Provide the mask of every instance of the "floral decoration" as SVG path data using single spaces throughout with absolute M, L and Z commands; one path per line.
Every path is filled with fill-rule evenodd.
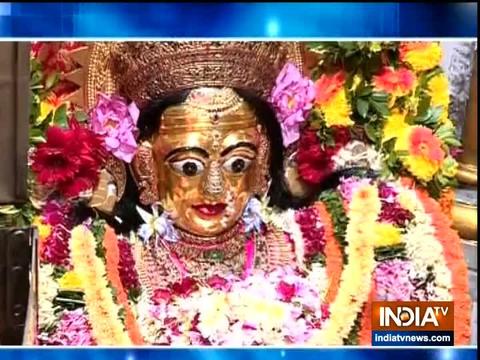
M 127 104 L 127 101 L 122 97 L 115 95 L 110 96 L 100 93 L 95 107 L 90 111 L 90 125 L 93 132 L 102 136 L 106 149 L 119 159 L 129 163 L 131 162 L 136 152 L 138 146 L 135 138 L 137 130 L 136 126 L 140 111 L 134 102 Z
M 307 77 L 303 77 L 299 70 L 291 63 L 287 63 L 278 76 L 275 87 L 272 92 L 270 101 L 274 106 L 282 128 L 283 142 L 286 147 L 298 140 L 300 127 L 301 123 L 303 123 L 308 112 L 312 107 L 313 101 L 315 97 L 315 90 L 312 80 Z

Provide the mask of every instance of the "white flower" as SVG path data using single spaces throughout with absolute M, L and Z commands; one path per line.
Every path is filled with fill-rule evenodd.
M 338 153 L 334 156 L 332 158 L 336 170 L 338 170 L 350 167 L 360 166 L 369 168 L 375 171 L 381 170 L 382 163 L 381 154 L 376 151 L 373 147 L 357 140 L 353 140 L 340 149 Z
M 51 324 L 56 321 L 55 310 L 53 305 L 53 301 L 56 296 L 58 292 L 59 287 L 57 283 L 53 278 L 54 267 L 49 264 L 44 264 L 40 266 L 38 275 L 39 281 L 39 324 L 40 328 L 47 327 Z
M 179 238 L 171 220 L 166 212 L 162 212 L 161 216 L 159 214 L 157 206 L 152 206 L 152 214 L 151 214 L 137 206 L 137 210 L 144 222 L 138 231 L 138 234 L 146 244 L 155 234 L 157 241 L 159 238 L 169 242 L 176 242 Z

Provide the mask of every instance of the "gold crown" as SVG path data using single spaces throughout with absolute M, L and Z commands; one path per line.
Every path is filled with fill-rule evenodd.
M 150 101 L 164 96 L 176 91 L 201 87 L 224 87 L 249 89 L 262 98 L 267 99 L 275 83 L 276 77 L 287 61 L 293 62 L 302 69 L 302 54 L 298 43 L 281 42 L 208 41 L 178 41 L 174 42 L 141 42 L 101 43 L 94 47 L 89 71 L 91 89 L 89 96 L 89 105 L 96 99 L 91 92 L 101 91 L 117 92 L 133 101 L 141 108 Z M 106 75 L 105 69 L 111 74 Z M 111 85 L 104 85 L 105 81 Z

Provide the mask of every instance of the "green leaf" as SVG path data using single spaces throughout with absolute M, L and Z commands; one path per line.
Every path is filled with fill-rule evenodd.
M 57 73 L 52 73 L 46 78 L 45 83 L 45 88 L 46 90 L 50 90 L 52 88 L 58 83 L 59 79 L 59 74 Z
M 12 205 L 7 205 L 3 206 L 0 206 L 0 214 L 5 215 L 13 215 L 18 214 L 21 210 Z
M 358 98 L 356 102 L 356 107 L 359 114 L 362 118 L 365 118 L 368 112 L 369 108 L 369 103 L 368 101 L 361 98 Z
M 391 138 L 393 139 L 390 139 L 383 144 L 383 149 L 384 149 L 386 153 L 391 153 L 393 150 L 396 142 L 396 138 Z
M 55 112 L 54 116 L 53 121 L 54 124 L 64 128 L 66 128 L 68 124 L 67 123 L 68 119 L 67 114 L 67 106 L 68 105 L 64 104 L 58 108 Z
M 378 139 L 377 130 L 377 129 L 373 123 L 369 122 L 364 125 L 364 129 L 367 136 L 372 142 L 376 143 Z
M 44 134 L 42 130 L 38 128 L 31 128 L 29 134 L 30 142 L 34 144 L 45 142 L 45 139 Z
M 382 103 L 371 100 L 370 103 L 370 104 L 377 113 L 382 116 L 385 117 L 389 115 L 389 111 L 388 106 L 386 103 Z
M 364 97 L 368 96 L 373 93 L 371 92 L 373 91 L 372 87 L 368 86 L 367 87 L 363 87 L 358 90 L 356 94 L 358 95 L 356 96 Z
M 81 111 L 77 111 L 74 113 L 75 119 L 79 122 L 84 122 L 88 121 L 89 117 L 85 112 Z
M 372 95 L 372 100 L 376 101 L 374 102 L 386 103 L 388 102 L 389 94 L 388 94 L 384 92 L 373 92 Z
M 444 143 L 447 145 L 451 147 L 459 147 L 463 144 L 456 138 L 454 137 L 450 137 L 446 139 L 445 138 Z
M 402 157 L 410 155 L 408 154 L 410 153 L 406 150 L 397 150 L 396 152 L 395 150 L 395 154 L 399 157 Z

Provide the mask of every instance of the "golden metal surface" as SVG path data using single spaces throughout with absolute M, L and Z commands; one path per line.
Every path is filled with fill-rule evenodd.
M 477 91 L 477 59 L 475 54 L 473 70 L 470 87 L 470 92 L 467 111 L 467 117 L 465 123 L 462 142 L 464 151 L 459 161 L 460 164 L 458 174 L 458 178 L 461 183 L 476 186 L 477 182 L 477 129 L 478 119 L 477 108 L 478 104 Z
M 464 239 L 469 240 L 477 240 L 477 206 L 457 202 L 453 209 L 453 219 L 455 227 L 458 231 L 460 236 Z

